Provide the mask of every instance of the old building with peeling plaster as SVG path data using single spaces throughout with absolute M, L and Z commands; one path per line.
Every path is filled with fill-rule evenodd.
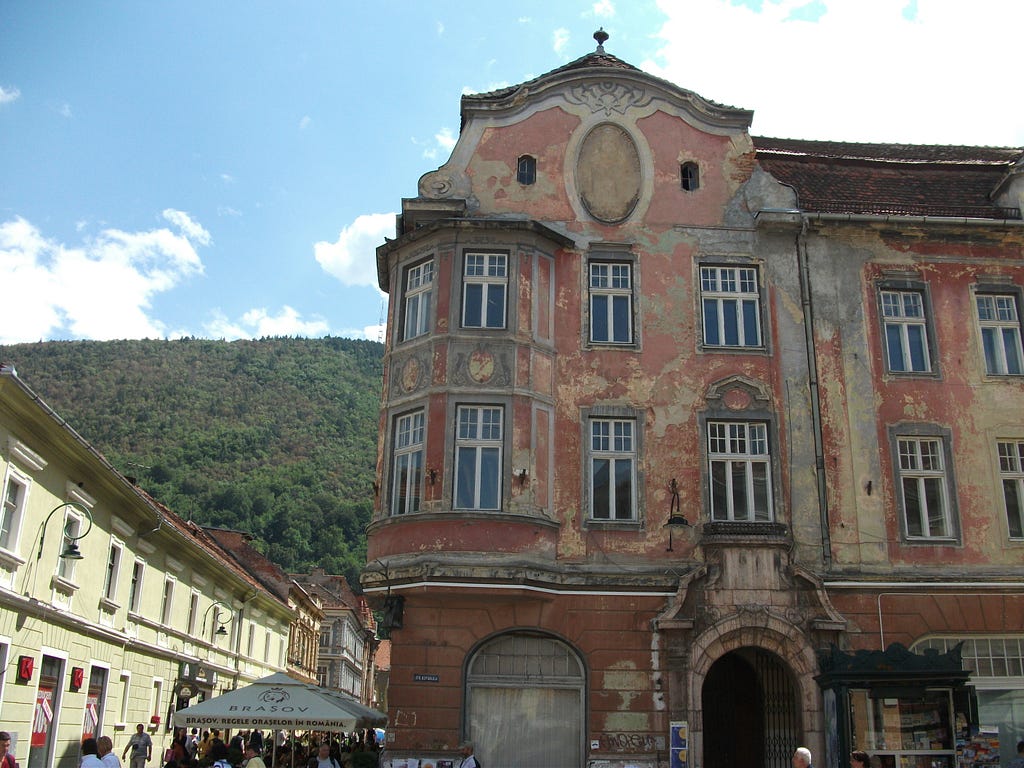
M 363 586 L 382 605 L 391 640 L 388 753 L 394 759 L 449 760 L 467 737 L 485 766 L 786 767 L 795 746 L 808 745 L 818 766 L 843 767 L 853 747 L 878 755 L 882 768 L 950 768 L 973 765 L 994 754 L 993 728 L 1006 753 L 1024 733 L 1024 370 L 1020 322 L 1024 292 L 1024 161 L 1021 149 L 876 145 L 751 137 L 752 112 L 716 103 L 644 72 L 605 51 L 602 31 L 596 51 L 526 83 L 462 99 L 462 132 L 448 162 L 420 179 L 417 196 L 403 200 L 395 237 L 377 249 L 380 287 L 390 294 L 376 507 Z

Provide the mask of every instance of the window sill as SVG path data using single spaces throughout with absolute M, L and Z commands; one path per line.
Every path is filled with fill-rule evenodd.
M 773 522 L 720 521 L 704 523 L 701 534 L 705 537 L 727 537 L 732 536 L 747 537 L 778 538 L 785 537 L 789 531 L 784 524 Z
M 51 578 L 51 588 L 66 595 L 70 596 L 77 592 L 80 587 L 66 578 L 56 574 Z
M 26 561 L 14 552 L 6 549 L 0 549 L 0 566 L 12 571 L 25 564 Z
M 586 530 L 619 531 L 636 531 L 643 528 L 643 523 L 639 520 L 607 520 L 590 518 L 584 522 L 583 527 Z
M 958 538 L 944 537 L 905 537 L 903 543 L 909 545 L 953 546 L 959 546 L 961 542 Z
M 753 346 L 733 345 L 719 345 L 699 344 L 699 352 L 714 354 L 748 354 L 767 355 L 768 351 L 766 347 L 762 345 Z
M 101 610 L 112 614 L 117 612 L 121 608 L 120 604 L 106 597 L 101 597 L 99 601 L 99 606 Z

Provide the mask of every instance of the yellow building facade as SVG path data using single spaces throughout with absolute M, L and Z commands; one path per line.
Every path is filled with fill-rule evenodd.
M 230 559 L 202 529 L 159 504 L 118 471 L 20 379 L 11 365 L 0 368 L 0 501 L 0 728 L 12 733 L 12 751 L 23 768 L 72 768 L 79 764 L 81 740 L 88 736 L 111 735 L 118 755 L 141 722 L 154 741 L 153 765 L 157 765 L 170 740 L 172 711 L 285 669 L 292 612 L 288 605 Z

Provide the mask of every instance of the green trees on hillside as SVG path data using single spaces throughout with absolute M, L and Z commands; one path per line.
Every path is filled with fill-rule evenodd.
M 184 518 L 252 533 L 255 546 L 287 570 L 299 573 L 315 566 L 346 575 L 354 586 L 365 557 L 365 528 L 372 510 L 383 345 L 374 342 L 335 338 L 313 339 L 274 339 L 229 342 L 192 339 L 97 342 L 72 341 L 0 346 L 0 360 L 14 364 L 21 379 L 124 474 Z

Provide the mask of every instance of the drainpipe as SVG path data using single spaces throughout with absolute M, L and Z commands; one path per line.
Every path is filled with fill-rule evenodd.
M 816 362 L 816 347 L 814 342 L 813 323 L 814 319 L 810 285 L 810 276 L 806 238 L 808 219 L 805 214 L 801 213 L 801 227 L 796 239 L 796 245 L 808 372 L 809 389 L 811 401 L 815 458 L 815 470 L 819 510 L 823 564 L 826 570 L 831 569 L 832 558 L 827 491 L 823 450 L 823 436 L 818 373 Z

